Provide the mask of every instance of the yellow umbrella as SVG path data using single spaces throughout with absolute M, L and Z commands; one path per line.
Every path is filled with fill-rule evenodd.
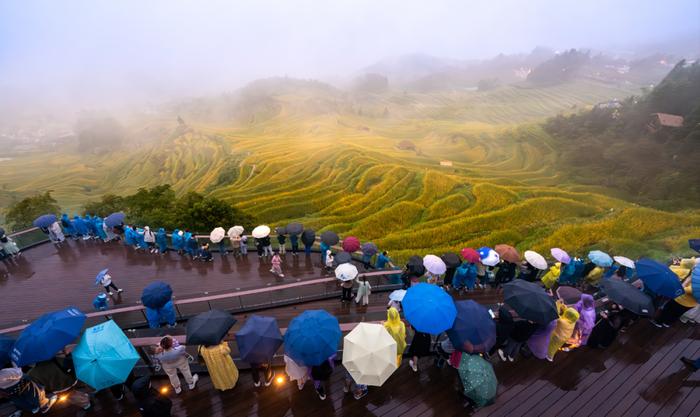
M 360 323 L 344 338 L 343 353 L 343 364 L 357 384 L 381 386 L 397 368 L 397 343 L 381 324 L 367 323 Z

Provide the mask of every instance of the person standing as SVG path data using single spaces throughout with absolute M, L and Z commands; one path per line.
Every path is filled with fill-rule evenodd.
M 262 258 L 264 254 L 264 248 L 263 243 L 261 238 L 254 238 L 255 247 L 256 247 L 259 259 L 260 258 Z
M 498 290 L 502 285 L 511 281 L 515 278 L 516 272 L 516 266 L 515 264 L 502 259 L 498 270 L 495 275 L 495 286 Z
M 112 288 L 118 293 L 120 293 L 124 290 L 119 288 L 112 282 L 112 278 L 110 274 L 105 273 L 101 279 L 100 282 L 102 286 L 103 286 L 105 290 L 110 296 L 114 295 L 114 293 L 109 289 Z
M 133 394 L 142 417 L 171 417 L 172 402 L 166 397 L 162 395 L 151 386 L 150 376 L 144 376 L 134 380 L 130 387 Z
M 292 252 L 293 256 L 298 256 L 298 252 L 299 246 L 298 242 L 299 238 L 298 235 L 296 235 L 292 234 L 291 236 L 290 234 L 290 240 Z
M 684 288 L 684 294 L 671 300 L 668 300 L 661 310 L 661 312 L 657 320 L 652 320 L 653 324 L 658 327 L 669 327 L 674 323 L 686 312 L 698 304 L 692 294 L 691 284 L 689 282 Z M 700 266 L 696 266 L 696 268 L 700 268 Z
M 580 341 L 580 345 L 586 345 L 596 323 L 596 319 L 595 302 L 593 296 L 586 294 L 582 294 L 580 300 L 573 306 L 579 313 L 580 319 L 577 321 L 574 334 L 578 334 Z
M 280 256 L 278 252 L 276 250 L 271 260 L 272 267 L 270 270 L 270 272 L 283 278 L 284 276 L 283 272 L 281 268 L 281 263 L 282 261 Z
M 346 281 L 341 281 L 341 302 L 349 302 L 352 300 L 352 296 L 353 280 L 348 280 Z
M 428 356 L 432 353 L 430 352 L 431 340 L 431 335 L 427 333 L 420 332 L 411 326 L 414 331 L 414 335 L 410 345 L 408 353 L 411 358 L 409 361 L 410 366 L 414 372 L 418 372 L 418 361 L 420 357 Z
M 222 391 L 228 390 L 234 388 L 239 378 L 239 372 L 230 355 L 231 351 L 227 342 L 222 340 L 218 345 L 206 346 L 199 346 L 198 351 L 203 358 L 215 389 Z
M 334 268 L 334 257 L 329 249 L 328 251 L 327 249 L 325 259 L 325 265 L 324 263 L 326 273 L 330 273 Z
M 274 372 L 271 363 L 271 359 L 269 359 L 263 363 L 250 363 L 250 367 L 254 384 L 256 388 L 261 386 L 261 373 L 264 374 L 264 386 L 267 387 L 271 385 L 274 378 Z
M 307 367 L 298 365 L 295 361 L 286 355 L 283 356 L 285 364 L 285 371 L 291 380 L 297 382 L 298 389 L 301 391 L 309 377 L 309 370 Z
M 329 389 L 329 381 L 335 367 L 334 359 L 336 355 L 334 354 L 318 366 L 311 366 L 311 375 L 318 395 L 321 400 L 325 400 Z
M 9 398 L 12 403 L 20 410 L 27 411 L 34 413 L 40 412 L 45 414 L 55 404 L 58 398 L 55 394 L 48 398 L 46 396 L 45 390 L 39 386 L 23 373 L 22 369 L 18 367 L 6 368 L 0 370 L 0 392 Z
M 390 307 L 387 312 L 387 319 L 383 324 L 385 328 L 396 342 L 397 344 L 397 366 L 401 364 L 402 356 L 407 345 L 406 340 L 406 332 L 405 325 L 401 319 L 398 311 L 395 307 Z
M 321 264 L 323 265 L 327 265 L 327 256 L 330 250 L 330 246 L 324 242 L 322 240 L 320 244 L 320 248 Z
M 277 237 L 279 252 L 283 256 L 286 252 L 286 236 L 283 234 L 278 234 Z
M 551 334 L 546 359 L 551 362 L 552 362 L 556 354 L 559 350 L 571 337 L 574 331 L 576 323 L 579 319 L 579 314 L 577 310 L 566 305 L 558 301 L 557 303 L 559 311 L 559 318 L 556 322 L 556 326 Z
M 240 237 L 240 254 L 243 256 L 247 256 L 248 248 L 247 244 L 248 238 L 246 235 L 244 235 Z
M 104 223 L 102 218 L 98 216 L 93 216 L 93 221 L 95 228 L 96 237 L 104 242 L 108 241 L 107 240 L 107 235 L 104 228 Z
M 164 372 L 167 374 L 176 394 L 181 393 L 181 383 L 177 373 L 180 370 L 190 390 L 194 389 L 199 378 L 197 374 L 192 375 L 190 370 L 189 363 L 185 347 L 179 344 L 176 340 L 169 336 L 165 336 L 160 340 L 159 344 L 156 348 L 155 358 L 160 361 Z
M 161 255 L 162 254 L 166 253 L 168 250 L 168 244 L 167 235 L 164 228 L 159 228 L 159 229 L 156 235 L 156 243 L 158 247 L 158 251 Z
M 21 253 L 17 245 L 12 238 L 11 238 L 5 234 L 0 238 L 0 247 L 6 254 L 12 258 L 18 257 Z
M 65 237 L 59 222 L 55 221 L 48 229 L 50 239 L 55 245 L 59 246 L 65 241 Z
M 239 257 L 241 254 L 241 236 L 237 235 L 232 235 L 234 236 L 230 236 L 231 245 L 232 249 L 232 253 L 234 257 Z
M 514 322 L 512 330 L 509 334 L 505 345 L 502 349 L 498 349 L 498 354 L 503 362 L 508 361 L 513 362 L 517 356 L 521 348 L 539 327 L 536 323 L 529 320 L 520 319 Z
M 156 238 L 155 234 L 152 232 L 149 226 L 145 226 L 144 228 L 143 237 L 144 242 L 146 246 L 147 246 L 150 253 L 154 253 L 158 251 L 157 250 L 155 246 Z
M 359 304 L 361 300 L 363 306 L 367 306 L 369 302 L 369 296 L 371 293 L 371 286 L 366 277 L 364 276 L 357 279 L 359 285 L 356 296 L 355 301 L 356 304 Z
M 264 256 L 272 256 L 273 254 L 271 239 L 269 235 L 267 236 L 266 236 L 261 239 L 261 243 L 263 248 L 264 254 Z

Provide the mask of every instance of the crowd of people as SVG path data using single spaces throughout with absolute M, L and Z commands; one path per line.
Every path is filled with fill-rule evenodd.
M 498 258 L 496 263 L 484 260 L 493 253 L 486 250 L 476 258 L 468 251 L 456 262 L 444 255 L 445 271 L 435 273 L 412 257 L 398 273 L 405 290 L 423 282 L 435 285 L 459 298 L 469 292 L 492 290 L 501 295 L 504 285 L 517 279 L 541 285 L 556 301 L 557 319 L 544 322 L 521 317 L 506 304 L 499 304 L 492 313 L 496 331 L 494 342 L 485 348 L 468 351 L 455 345 L 447 333 L 431 334 L 419 331 L 403 317 L 401 299 L 390 297 L 384 327 L 397 344 L 397 363 L 408 357 L 408 366 L 416 373 L 423 357 L 434 357 L 437 367 L 449 366 L 459 369 L 464 355 L 478 355 L 490 361 L 515 362 L 521 355 L 554 362 L 558 354 L 583 346 L 598 349 L 611 347 L 619 332 L 645 316 L 608 297 L 601 283 L 609 279 L 628 283 L 651 298 L 658 313 L 646 315 L 656 327 L 668 327 L 682 317 L 693 322 L 700 322 L 700 309 L 692 291 L 691 272 L 700 270 L 700 259 L 673 259 L 671 268 L 683 285 L 683 293 L 673 298 L 656 293 L 637 277 L 634 267 L 617 263 L 606 265 L 576 257 L 537 267 L 527 260 Z M 44 230 L 55 245 L 62 245 L 68 235 L 72 239 L 95 239 L 105 242 L 118 240 L 138 251 L 161 255 L 171 250 L 185 256 L 208 262 L 213 258 L 208 242 L 203 243 L 189 230 L 174 230 L 169 236 L 163 228 L 154 233 L 148 226 L 138 227 L 122 224 L 108 227 L 100 217 L 65 216 Z M 55 403 L 57 390 L 43 380 L 35 368 L 28 372 L 15 366 L 0 370 L 0 392 L 12 399 L 19 409 L 46 412 Z M 198 376 L 190 371 L 191 357 L 173 336 L 162 337 L 152 355 L 168 377 L 176 395 L 183 391 L 178 371 L 191 391 L 196 388 Z M 215 388 L 222 391 L 235 388 L 240 374 L 231 357 L 230 345 L 222 338 L 215 344 L 198 346 L 198 352 L 203 358 Z M 335 354 L 316 366 L 303 367 L 285 354 L 284 359 L 287 376 L 301 389 L 311 380 L 320 400 L 326 399 L 330 377 L 336 366 Z M 144 416 L 169 415 L 169 400 L 150 388 L 149 379 L 131 377 L 112 392 L 119 399 L 123 398 L 124 387 L 131 387 Z M 253 238 L 258 257 L 270 257 L 271 272 L 283 278 L 282 260 L 289 239 L 292 256 L 299 256 L 299 234 L 287 234 L 278 228 L 276 249 L 269 235 Z M 218 247 L 221 256 L 247 256 L 248 238 L 240 225 L 228 230 L 229 245 L 225 245 L 225 237 L 213 232 L 207 240 Z M 339 281 L 342 302 L 354 301 L 367 306 L 372 288 L 365 277 Z M 270 386 L 275 374 L 270 357 L 265 360 L 250 364 L 255 387 Z M 150 327 L 175 324 L 172 301 L 156 309 L 145 308 Z M 362 264 L 367 268 L 395 268 L 387 251 L 370 254 L 362 253 Z M 97 310 L 106 310 L 106 295 L 121 291 L 106 272 L 99 281 L 104 289 L 93 304 Z M 321 264 L 331 271 L 338 267 L 333 246 L 321 241 L 320 248 Z M 366 385 L 356 384 L 346 369 L 343 389 L 358 399 L 366 395 L 369 389 Z M 5 246 L 11 239 L 3 234 L 0 238 L 5 255 L 18 256 L 16 245 Z M 59 368 L 61 373 L 70 374 L 70 355 L 63 353 Z M 465 392 L 468 401 L 476 408 L 486 405 L 494 399 L 472 398 Z M 565 287 L 578 289 L 576 300 L 560 294 L 559 290 Z M 688 369 L 698 370 L 699 359 L 682 358 Z M 74 401 L 83 408 L 91 406 L 85 396 L 78 394 Z M 313 242 L 304 240 L 305 254 L 310 255 Z

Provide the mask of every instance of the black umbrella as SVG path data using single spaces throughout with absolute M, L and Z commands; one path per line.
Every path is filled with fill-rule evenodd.
M 654 310 L 653 301 L 651 297 L 632 285 L 626 282 L 620 280 L 607 278 L 602 280 L 601 286 L 609 299 L 619 304 L 624 308 L 629 310 L 639 315 L 653 316 Z
M 188 320 L 187 325 L 187 334 L 186 343 L 189 345 L 205 345 L 207 346 L 219 344 L 223 338 L 230 329 L 237 321 L 230 313 L 219 310 L 211 310 L 200 314 Z
M 339 253 L 334 257 L 334 261 L 336 265 L 338 265 L 351 262 L 352 258 L 351 254 L 347 252 L 344 251 Z
M 410 257 L 407 263 L 407 268 L 409 275 L 419 277 L 425 274 L 426 270 L 423 264 L 423 259 L 419 256 L 415 255 Z
M 520 279 L 517 279 L 504 285 L 504 302 L 510 306 L 523 318 L 542 324 L 546 324 L 558 318 L 558 314 L 556 304 L 553 298 L 548 295 L 543 288 L 537 284 Z
M 302 224 L 298 223 L 290 223 L 286 226 L 286 230 L 288 234 L 293 235 L 298 235 L 303 232 L 304 229 Z
M 461 260 L 459 256 L 455 253 L 445 253 L 445 254 L 441 256 L 441 258 L 448 268 L 456 268 L 461 265 Z
M 321 239 L 326 245 L 331 246 L 336 245 L 339 241 L 340 240 L 338 235 L 334 232 L 330 231 L 326 231 L 321 234 Z
M 700 252 L 700 239 L 689 239 L 689 244 L 690 248 L 698 252 Z
M 312 229 L 307 229 L 305 230 L 304 230 L 301 236 L 301 241 L 306 245 L 312 245 L 315 241 L 315 231 Z

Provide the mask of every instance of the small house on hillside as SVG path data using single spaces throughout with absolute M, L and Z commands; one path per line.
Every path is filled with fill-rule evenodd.
M 453 166 L 452 161 L 446 160 L 441 160 L 440 162 L 440 166 L 451 167 Z
M 416 150 L 416 147 L 414 143 L 408 140 L 403 140 L 396 146 L 401 150 Z
M 663 128 L 678 128 L 683 126 L 684 119 L 682 116 L 669 114 L 665 113 L 651 113 L 651 119 L 646 128 L 651 132 L 655 132 Z

